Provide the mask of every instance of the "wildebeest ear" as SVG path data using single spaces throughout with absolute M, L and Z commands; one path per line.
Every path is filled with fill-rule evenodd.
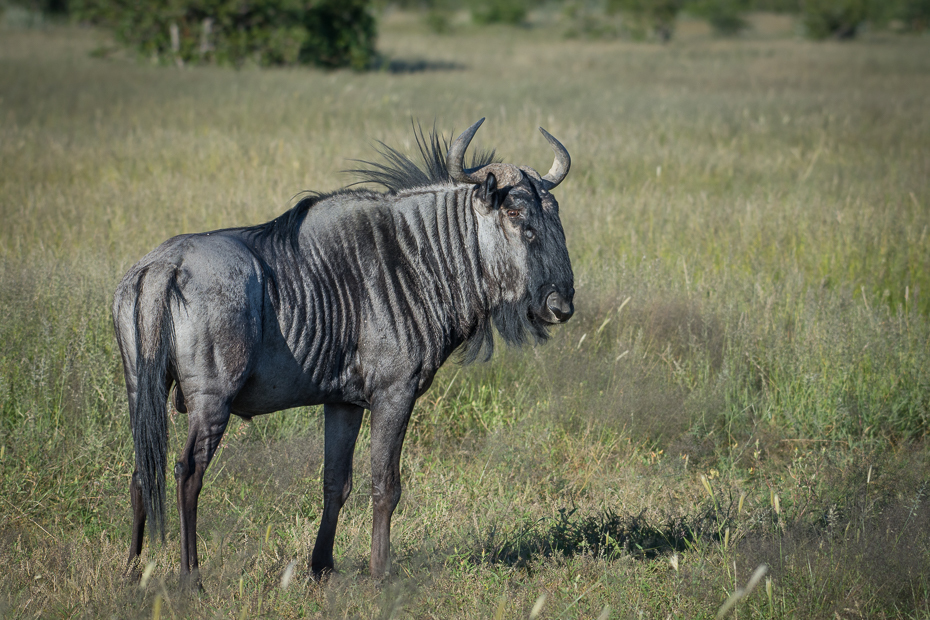
M 497 183 L 495 175 L 493 173 L 489 173 L 486 178 L 482 186 L 482 198 L 486 201 L 490 199 L 492 194 L 494 193 L 497 188 Z
M 507 189 L 499 190 L 497 187 L 497 181 L 494 173 L 489 173 L 479 190 L 481 199 L 486 202 L 491 210 L 497 210 L 502 204 L 508 193 Z

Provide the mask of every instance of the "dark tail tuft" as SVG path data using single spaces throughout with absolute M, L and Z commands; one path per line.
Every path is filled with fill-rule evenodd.
M 134 318 L 136 354 L 136 407 L 130 407 L 136 466 L 142 488 L 142 497 L 152 539 L 165 541 L 166 472 L 168 437 L 168 419 L 167 400 L 170 383 L 169 374 L 173 359 L 175 346 L 173 323 L 171 315 L 172 300 L 178 294 L 174 269 L 159 271 L 153 269 L 142 271 L 136 282 L 136 296 Z

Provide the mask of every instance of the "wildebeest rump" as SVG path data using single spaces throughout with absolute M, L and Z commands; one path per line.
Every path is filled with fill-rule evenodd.
M 543 177 L 530 168 L 492 162 L 489 156 L 472 160 L 472 168 L 464 169 L 464 153 L 483 119 L 453 141 L 446 156 L 441 138 L 418 136 L 424 168 L 385 146 L 386 163 L 370 166 L 364 179 L 385 185 L 387 192 L 347 189 L 303 199 L 291 210 L 267 224 L 173 237 L 138 262 L 118 284 L 112 311 L 125 373 L 135 452 L 135 469 L 130 485 L 133 518 L 130 569 L 141 552 L 145 522 L 164 537 L 167 442 L 167 399 L 172 386 L 175 409 L 188 414 L 189 436 L 174 468 L 180 517 L 181 581 L 199 584 L 196 538 L 197 503 L 205 471 L 233 414 L 246 418 L 297 406 L 323 404 L 325 423 L 324 507 L 310 566 L 315 576 L 333 568 L 333 544 L 338 515 L 352 488 L 352 460 L 364 408 L 370 410 L 373 522 L 370 574 L 378 578 L 388 571 L 390 519 L 401 494 L 399 461 L 407 424 L 416 398 L 427 390 L 438 368 L 458 348 L 467 361 L 492 354 L 492 324 L 509 344 L 546 340 L 548 326 L 567 321 L 573 313 L 573 275 L 556 201 L 550 193 L 567 175 L 571 161 L 563 145 L 541 129 L 557 155 L 551 170 Z

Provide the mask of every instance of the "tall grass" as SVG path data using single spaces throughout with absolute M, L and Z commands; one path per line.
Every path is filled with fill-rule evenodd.
M 929 55 L 925 39 L 872 36 L 850 45 L 814 44 L 762 29 L 739 41 L 720 41 L 682 27 L 670 46 L 559 39 L 543 26 L 511 31 L 461 29 L 440 38 L 402 14 L 386 18 L 380 46 L 399 66 L 426 71 L 372 74 L 164 68 L 90 56 L 104 36 L 87 29 L 3 30 L 0 40 L 0 558 L 4 566 L 0 611 L 4 616 L 151 616 L 158 596 L 162 616 L 527 617 L 541 599 L 540 617 L 597 618 L 608 605 L 610 617 L 708 617 L 765 562 L 772 581 L 739 601 L 738 613 L 753 617 L 929 617 L 926 433 L 930 416 L 930 210 Z M 206 596 L 187 600 L 176 591 L 176 535 L 143 555 L 155 567 L 144 589 L 124 584 L 119 576 L 129 544 L 128 480 L 132 457 L 121 368 L 109 318 L 111 290 L 131 264 L 171 234 L 262 222 L 285 210 L 301 190 L 330 190 L 350 182 L 351 158 L 370 158 L 374 140 L 412 149 L 411 117 L 450 132 L 488 115 L 478 141 L 509 160 L 547 170 L 552 156 L 534 128 L 543 124 L 573 152 L 573 171 L 557 192 L 576 275 L 576 316 L 544 348 L 500 351 L 486 365 L 446 366 L 414 411 L 403 462 L 405 494 L 393 524 L 396 576 L 379 586 L 366 578 L 370 523 L 367 425 L 358 444 L 356 491 L 345 508 L 335 546 L 340 573 L 323 586 L 306 584 L 308 555 L 321 507 L 322 428 L 318 409 L 301 409 L 232 424 L 208 475 L 199 513 Z M 171 416 L 172 451 L 177 452 L 186 434 L 185 416 Z M 280 578 L 295 559 L 294 578 L 285 590 Z

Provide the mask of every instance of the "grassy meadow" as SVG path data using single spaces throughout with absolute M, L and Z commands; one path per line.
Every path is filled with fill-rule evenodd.
M 112 49 L 104 33 L 73 27 L 0 27 L 0 600 L 2 618 L 645 618 L 712 618 L 761 564 L 769 571 L 730 611 L 737 618 L 930 618 L 930 96 L 930 38 L 874 33 L 847 44 L 803 42 L 787 17 L 754 16 L 754 29 L 739 39 L 715 39 L 701 23 L 684 21 L 670 45 L 565 38 L 556 19 L 523 29 L 457 27 L 450 35 L 432 35 L 415 15 L 389 13 L 382 20 L 379 47 L 389 61 L 381 72 L 160 67 Z M 576 315 L 545 347 L 498 351 L 489 364 L 447 365 L 414 411 L 402 463 L 404 494 L 393 519 L 393 576 L 378 584 L 367 577 L 371 521 L 367 423 L 357 446 L 355 491 L 342 513 L 336 544 L 337 574 L 322 584 L 308 582 L 309 554 L 322 507 L 322 430 L 319 410 L 298 410 L 232 423 L 200 496 L 199 549 L 206 594 L 188 599 L 178 589 L 178 515 L 169 510 L 167 544 L 143 551 L 146 574 L 141 587 L 123 581 L 131 518 L 128 491 L 132 452 L 121 366 L 109 316 L 111 295 L 122 273 L 160 242 L 175 234 L 263 222 L 290 208 L 301 190 L 332 190 L 352 182 L 353 159 L 373 159 L 375 140 L 412 152 L 411 118 L 449 134 L 488 116 L 474 143 L 509 161 L 548 170 L 553 155 L 535 127 L 543 125 L 573 154 L 572 174 L 556 191 L 576 275 Z M 172 414 L 170 468 L 186 434 L 185 415 Z

